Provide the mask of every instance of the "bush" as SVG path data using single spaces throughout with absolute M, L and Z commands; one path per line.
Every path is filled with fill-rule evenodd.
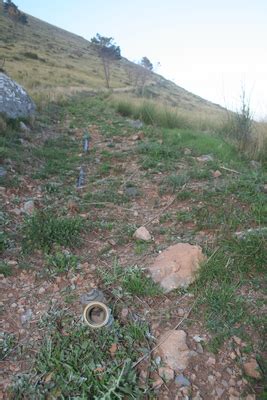
M 237 143 L 239 150 L 244 150 L 248 149 L 251 145 L 253 141 L 253 118 L 250 107 L 249 102 L 246 97 L 246 93 L 243 89 L 241 95 L 241 100 L 240 109 L 235 113 L 229 113 L 227 121 L 223 128 L 224 133 L 231 138 Z
M 24 52 L 23 55 L 27 58 L 33 59 L 34 60 L 38 60 L 39 58 L 37 54 L 32 52 Z

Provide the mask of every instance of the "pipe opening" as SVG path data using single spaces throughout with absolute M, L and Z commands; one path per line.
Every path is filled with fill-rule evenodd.
M 91 327 L 95 328 L 99 328 L 106 325 L 109 319 L 110 315 L 109 316 L 109 311 L 106 305 L 100 302 L 91 302 L 85 307 L 83 315 L 84 317 L 85 322 Z

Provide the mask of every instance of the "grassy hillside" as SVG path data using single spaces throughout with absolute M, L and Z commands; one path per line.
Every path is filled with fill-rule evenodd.
M 8 74 L 24 86 L 37 99 L 42 91 L 42 98 L 46 95 L 53 99 L 58 94 L 63 94 L 92 89 L 104 89 L 105 83 L 103 69 L 92 44 L 81 37 L 51 25 L 36 18 L 28 15 L 28 25 L 15 24 L 9 17 L 3 15 L 3 4 L 1 0 L 0 5 L 0 59 L 6 59 L 5 68 Z M 150 73 L 147 83 L 146 96 L 151 97 L 161 102 L 187 110 L 195 110 L 208 113 L 222 111 L 221 107 L 211 103 L 179 87 L 173 83 L 154 73 Z M 135 65 L 124 58 L 112 66 L 111 85 L 114 89 L 123 88 L 131 91 L 131 83 L 129 79 L 129 70 Z

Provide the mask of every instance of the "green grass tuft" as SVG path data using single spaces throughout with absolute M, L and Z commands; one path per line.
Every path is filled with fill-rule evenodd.
M 101 270 L 100 273 L 104 283 L 109 286 L 113 285 L 120 286 L 130 295 L 146 296 L 156 296 L 162 294 L 162 290 L 158 285 L 154 283 L 152 279 L 144 274 L 141 268 L 135 267 L 130 267 L 126 268 L 121 266 L 115 261 L 111 269 L 109 270 Z
M 63 272 L 67 272 L 70 270 L 76 270 L 78 265 L 78 257 L 72 254 L 68 253 L 66 253 L 56 252 L 55 254 L 51 255 L 47 255 L 46 260 L 47 267 L 51 273 L 55 274 L 59 274 Z
M 33 216 L 26 219 L 23 228 L 23 248 L 24 252 L 29 252 L 35 249 L 39 249 L 49 253 L 54 245 L 58 245 L 72 248 L 78 245 L 81 241 L 80 235 L 83 225 L 82 219 L 76 218 L 58 217 L 49 211 L 40 211 Z
M 57 331 L 47 337 L 37 357 L 33 373 L 27 376 L 21 376 L 13 386 L 13 395 L 15 399 L 33 398 L 67 398 L 119 400 L 142 398 L 142 390 L 138 388 L 136 371 L 132 367 L 132 362 L 138 358 L 138 343 L 134 340 L 129 340 L 129 336 L 132 332 L 115 324 L 109 329 L 98 330 L 96 334 L 84 326 L 77 324 L 65 329 L 65 336 Z M 109 350 L 115 342 L 118 349 L 113 357 Z M 136 332 L 135 337 L 142 339 L 141 334 Z
M 4 275 L 5 277 L 10 276 L 13 274 L 12 267 L 6 263 L 0 261 L 0 274 Z

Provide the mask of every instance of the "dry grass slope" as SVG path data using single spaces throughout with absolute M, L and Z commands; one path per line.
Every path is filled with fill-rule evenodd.
M 85 90 L 105 90 L 105 84 L 103 70 L 94 48 L 90 42 L 81 37 L 49 24 L 31 16 L 28 17 L 29 24 L 25 26 L 15 23 L 9 18 L 3 15 L 3 2 L 0 0 L 0 61 L 5 59 L 5 69 L 8 74 L 24 86 L 38 100 L 46 97 L 50 100 L 62 95 Z M 208 112 L 221 112 L 222 108 L 195 95 L 154 73 L 151 73 L 147 81 L 145 95 L 157 101 L 189 111 Z M 128 91 L 132 90 L 131 83 L 129 79 L 129 70 L 134 64 L 124 58 L 112 66 L 111 85 L 113 89 L 122 89 Z

